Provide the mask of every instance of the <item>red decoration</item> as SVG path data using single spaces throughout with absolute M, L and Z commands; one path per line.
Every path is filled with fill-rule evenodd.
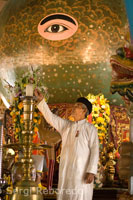
M 92 123 L 92 114 L 88 115 L 88 122 L 91 123 Z

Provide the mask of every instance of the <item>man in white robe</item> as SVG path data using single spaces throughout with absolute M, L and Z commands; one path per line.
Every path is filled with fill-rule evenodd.
M 99 142 L 98 137 L 97 130 L 92 124 L 88 123 L 85 116 L 87 112 L 91 113 L 92 107 L 91 103 L 83 97 L 79 98 L 79 101 L 75 104 L 73 108 L 72 115 L 75 120 L 75 122 L 63 119 L 56 115 L 51 112 L 42 95 L 38 90 L 35 90 L 35 95 L 40 103 L 38 104 L 38 108 L 42 113 L 48 123 L 52 126 L 61 134 L 62 140 L 62 149 L 60 158 L 59 175 L 59 180 L 57 193 L 58 195 L 58 200 L 92 200 L 93 192 L 93 186 L 94 176 L 97 172 L 97 168 L 99 157 Z

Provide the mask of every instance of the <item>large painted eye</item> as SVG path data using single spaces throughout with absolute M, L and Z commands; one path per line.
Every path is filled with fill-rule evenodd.
M 66 14 L 61 13 L 57 13 L 55 14 L 49 15 L 42 19 L 39 24 L 38 27 L 38 31 L 40 35 L 46 39 L 51 40 L 61 40 L 66 39 L 70 37 L 76 32 L 78 28 L 78 24 L 76 20 L 72 17 Z
M 50 26 L 45 30 L 44 31 L 44 32 L 57 33 L 62 32 L 66 30 L 67 30 L 69 29 L 65 27 L 65 26 L 57 24 L 54 24 Z

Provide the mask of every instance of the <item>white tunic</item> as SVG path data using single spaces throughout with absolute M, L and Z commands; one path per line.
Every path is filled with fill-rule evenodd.
M 56 115 L 51 112 L 47 104 L 42 100 L 38 105 L 39 110 L 41 111 L 45 118 L 48 123 L 52 126 L 61 134 L 62 140 L 62 148 L 60 160 L 59 173 L 59 180 L 57 193 L 58 195 L 58 200 L 92 200 L 93 190 L 93 183 L 89 184 L 85 184 L 84 177 L 85 173 L 90 173 L 97 174 L 97 168 L 99 156 L 99 142 L 98 138 L 97 129 L 91 124 L 86 121 L 86 119 L 77 122 L 73 122 L 68 120 L 63 119 Z M 78 137 L 75 137 L 78 130 L 79 134 Z

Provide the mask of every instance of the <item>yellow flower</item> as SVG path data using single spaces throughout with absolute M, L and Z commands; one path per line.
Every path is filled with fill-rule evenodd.
M 35 111 L 34 113 L 34 117 L 37 117 L 38 115 Z
M 105 105 L 105 103 L 106 103 L 104 99 L 101 100 L 100 98 L 100 103 L 101 105 Z
M 103 125 L 106 127 L 107 125 L 107 123 L 105 121 Z
M 98 133 L 98 136 L 103 136 L 101 137 L 105 136 L 105 133 Z
M 14 113 L 11 111 L 10 114 L 12 117 Z
M 98 117 L 100 115 L 97 113 L 94 114 L 93 112 L 92 116 L 94 117 Z
M 25 87 L 26 87 L 27 84 L 22 85 Z
M 95 124 L 93 123 L 97 129 L 98 127 L 99 129 L 98 124 Z
M 104 123 L 104 118 L 100 117 L 99 116 L 96 120 L 97 123 Z
M 19 115 L 21 113 L 18 111 L 17 110 L 16 115 Z
M 16 122 L 17 121 L 16 117 L 13 121 Z
M 18 105 L 18 108 L 21 110 L 23 107 L 23 103 L 21 101 Z
M 35 122 L 33 123 L 37 123 L 37 119 L 32 120 Z
M 36 127 L 34 127 L 34 132 L 38 132 L 38 128 Z
M 95 112 L 97 112 L 99 110 L 98 107 L 95 106 L 93 110 Z
M 105 127 L 101 127 L 99 128 L 103 131 L 106 131 Z
M 20 128 L 16 128 L 16 133 L 20 132 Z
M 109 115 L 110 115 L 110 108 L 108 108 L 110 107 L 106 108 L 106 114 Z
M 20 121 L 21 125 L 23 122 L 23 118 L 21 118 Z
M 108 123 L 109 121 L 110 123 L 110 119 L 106 114 L 105 117 Z

